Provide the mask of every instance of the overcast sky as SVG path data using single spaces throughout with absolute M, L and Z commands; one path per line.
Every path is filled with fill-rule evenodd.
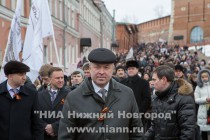
M 124 22 L 127 21 L 131 22 L 140 23 L 154 19 L 161 17 L 166 16 L 171 14 L 171 0 L 103 0 L 107 8 L 111 14 L 112 16 L 113 14 L 113 9 L 117 10 L 116 11 L 115 14 L 115 18 L 117 22 L 124 21 Z

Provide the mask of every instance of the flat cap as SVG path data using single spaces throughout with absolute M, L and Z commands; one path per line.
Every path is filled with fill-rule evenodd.
M 28 72 L 30 71 L 30 68 L 26 65 L 25 64 L 18 61 L 9 61 L 6 65 L 5 63 L 4 70 L 5 75 L 13 74 L 17 73 Z
M 110 50 L 105 48 L 99 48 L 92 50 L 89 54 L 88 56 L 88 60 L 91 62 L 96 63 L 100 63 L 105 64 L 114 63 L 116 61 L 116 57 L 114 53 Z
M 139 63 L 135 60 L 130 60 L 126 62 L 126 68 L 133 67 L 139 68 Z

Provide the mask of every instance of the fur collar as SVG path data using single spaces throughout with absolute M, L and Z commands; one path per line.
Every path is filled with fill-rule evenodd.
M 182 78 L 177 79 L 176 81 L 178 84 L 179 85 L 178 92 L 180 95 L 189 95 L 193 93 L 193 88 L 191 84 Z

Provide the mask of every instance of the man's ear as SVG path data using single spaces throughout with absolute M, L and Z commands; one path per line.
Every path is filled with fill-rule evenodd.
M 167 79 L 164 75 L 161 80 L 165 81 L 163 82 L 166 83 L 167 81 Z

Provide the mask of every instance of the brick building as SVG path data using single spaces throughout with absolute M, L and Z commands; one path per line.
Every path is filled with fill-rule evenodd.
M 64 0 L 48 0 L 54 28 L 55 37 L 59 58 L 63 68 L 68 68 L 69 64 L 76 63 L 79 58 L 85 54 L 87 54 L 89 50 L 99 47 L 103 47 L 110 48 L 112 37 L 111 33 L 113 26 L 112 17 L 101 0 L 73 0 L 74 1 Z M 16 0 L 0 0 L 0 43 L 0 58 L 2 62 L 3 57 L 8 38 L 9 30 L 10 32 L 11 21 L 13 17 L 16 6 Z M 55 52 L 53 39 L 50 37 L 44 39 L 43 47 L 44 46 L 43 52 L 44 56 L 44 63 L 49 63 L 53 62 L 54 65 L 57 66 L 57 61 L 55 56 Z M 31 0 L 22 0 L 23 3 L 21 23 L 21 29 L 23 43 L 25 37 L 27 24 L 30 11 Z M 88 38 L 91 40 L 91 43 L 88 50 L 80 46 L 81 39 Z M 108 21 L 105 25 L 100 21 Z M 97 6 L 96 1 L 99 2 Z
M 171 15 L 152 20 L 142 23 L 138 24 L 138 43 L 144 43 L 162 41 L 164 40 L 168 42 L 169 45 L 180 44 L 180 46 L 188 45 L 190 46 L 195 45 L 210 44 L 210 0 L 172 0 L 171 11 Z M 128 41 L 128 35 L 123 24 L 119 24 L 116 28 L 116 32 L 117 40 L 121 43 L 120 48 L 129 48 Z
M 139 32 L 138 35 L 139 39 L 138 42 L 140 43 L 157 42 L 163 40 L 168 41 L 169 31 L 170 20 L 170 16 L 165 16 L 167 17 L 164 17 L 156 19 L 142 23 L 138 24 L 138 28 Z
M 118 44 L 119 48 L 119 49 L 128 50 L 129 50 L 130 47 L 135 47 L 135 46 L 138 42 L 138 29 L 137 25 L 133 24 L 123 23 L 117 23 L 116 26 L 116 40 Z
M 169 42 L 174 43 L 178 43 L 184 45 L 186 44 L 191 45 L 207 43 L 210 43 L 210 0 L 172 0 L 172 6 L 171 21 L 169 37 Z

